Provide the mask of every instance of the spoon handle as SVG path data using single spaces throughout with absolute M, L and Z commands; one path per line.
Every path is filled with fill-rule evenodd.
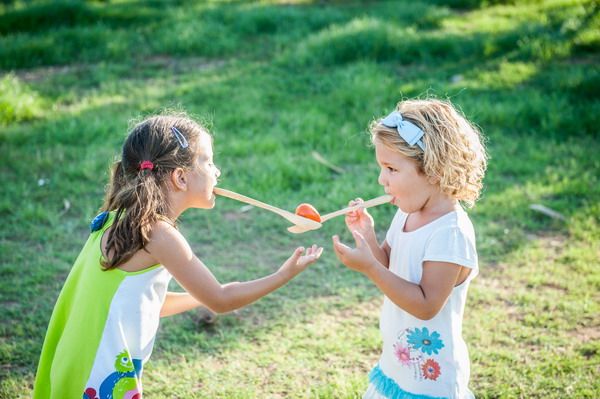
M 392 200 L 393 197 L 389 195 L 384 195 L 379 197 L 366 201 L 360 204 L 344 208 L 337 211 L 332 212 L 321 217 L 321 223 L 338 216 L 340 216 L 352 211 L 362 208 L 364 209 L 388 203 Z

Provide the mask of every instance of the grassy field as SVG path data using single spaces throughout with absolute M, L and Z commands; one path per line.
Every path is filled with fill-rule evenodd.
M 486 1 L 473 0 L 431 1 L 182 1 L 19 2 L 0 5 L 0 209 L 0 398 L 29 397 L 48 319 L 65 277 L 88 234 L 88 224 L 101 204 L 109 164 L 116 157 L 130 121 L 166 108 L 182 109 L 205 122 L 214 134 L 216 162 L 223 171 L 221 186 L 291 209 L 308 201 L 324 212 L 337 209 L 356 196 L 371 197 L 383 192 L 376 182 L 378 170 L 365 132 L 369 121 L 390 111 L 400 98 L 435 96 L 450 99 L 485 132 L 491 157 L 482 200 L 469 212 L 477 229 L 481 273 L 471 287 L 463 329 L 472 358 L 472 390 L 481 398 L 600 398 L 600 131 L 600 8 L 594 0 Z M 378 315 L 383 296 L 362 276 L 339 265 L 330 247 L 330 235 L 340 233 L 348 241 L 341 219 L 330 222 L 323 229 L 300 236 L 287 234 L 285 221 L 260 209 L 242 211 L 239 203 L 221 198 L 213 211 L 190 211 L 182 217 L 181 228 L 195 250 L 222 282 L 254 278 L 275 270 L 296 245 L 315 243 L 327 247 L 321 261 L 283 289 L 236 313 L 220 316 L 215 324 L 205 326 L 194 312 L 163 320 L 152 359 L 145 370 L 145 394 L 150 398 L 360 398 L 380 350 Z M 386 206 L 373 210 L 380 234 L 384 234 L 394 210 Z M 341 175 L 316 162 L 310 152 L 317 151 L 344 171 Z M 563 214 L 566 220 L 554 219 L 529 208 L 538 203 Z

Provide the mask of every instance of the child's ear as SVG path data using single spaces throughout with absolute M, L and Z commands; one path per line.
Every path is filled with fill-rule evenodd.
M 176 191 L 187 191 L 187 176 L 183 168 L 175 168 L 171 173 L 171 182 Z

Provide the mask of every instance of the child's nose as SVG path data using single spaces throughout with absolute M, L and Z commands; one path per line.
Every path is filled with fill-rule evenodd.
M 383 186 L 385 186 L 385 182 L 383 176 L 383 171 L 380 171 L 378 178 L 378 183 Z

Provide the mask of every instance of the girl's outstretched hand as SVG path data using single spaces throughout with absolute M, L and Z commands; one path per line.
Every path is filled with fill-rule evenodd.
M 306 250 L 302 247 L 300 247 L 295 250 L 291 257 L 286 260 L 280 268 L 279 270 L 284 273 L 290 276 L 290 278 L 298 274 L 308 267 L 311 264 L 317 261 L 320 257 L 323 251 L 323 247 L 318 247 L 315 245 L 313 245 Z
M 364 236 L 374 233 L 374 221 L 372 217 L 365 208 L 360 208 L 354 211 L 348 212 L 345 216 L 345 223 L 350 232 L 357 231 Z M 357 198 L 349 202 L 349 206 L 354 206 L 360 204 L 364 202 L 361 198 Z
M 366 273 L 378 263 L 363 235 L 357 231 L 351 231 L 355 240 L 356 247 L 352 248 L 341 242 L 338 236 L 334 235 L 332 238 L 334 251 L 339 260 L 348 267 L 359 272 Z

